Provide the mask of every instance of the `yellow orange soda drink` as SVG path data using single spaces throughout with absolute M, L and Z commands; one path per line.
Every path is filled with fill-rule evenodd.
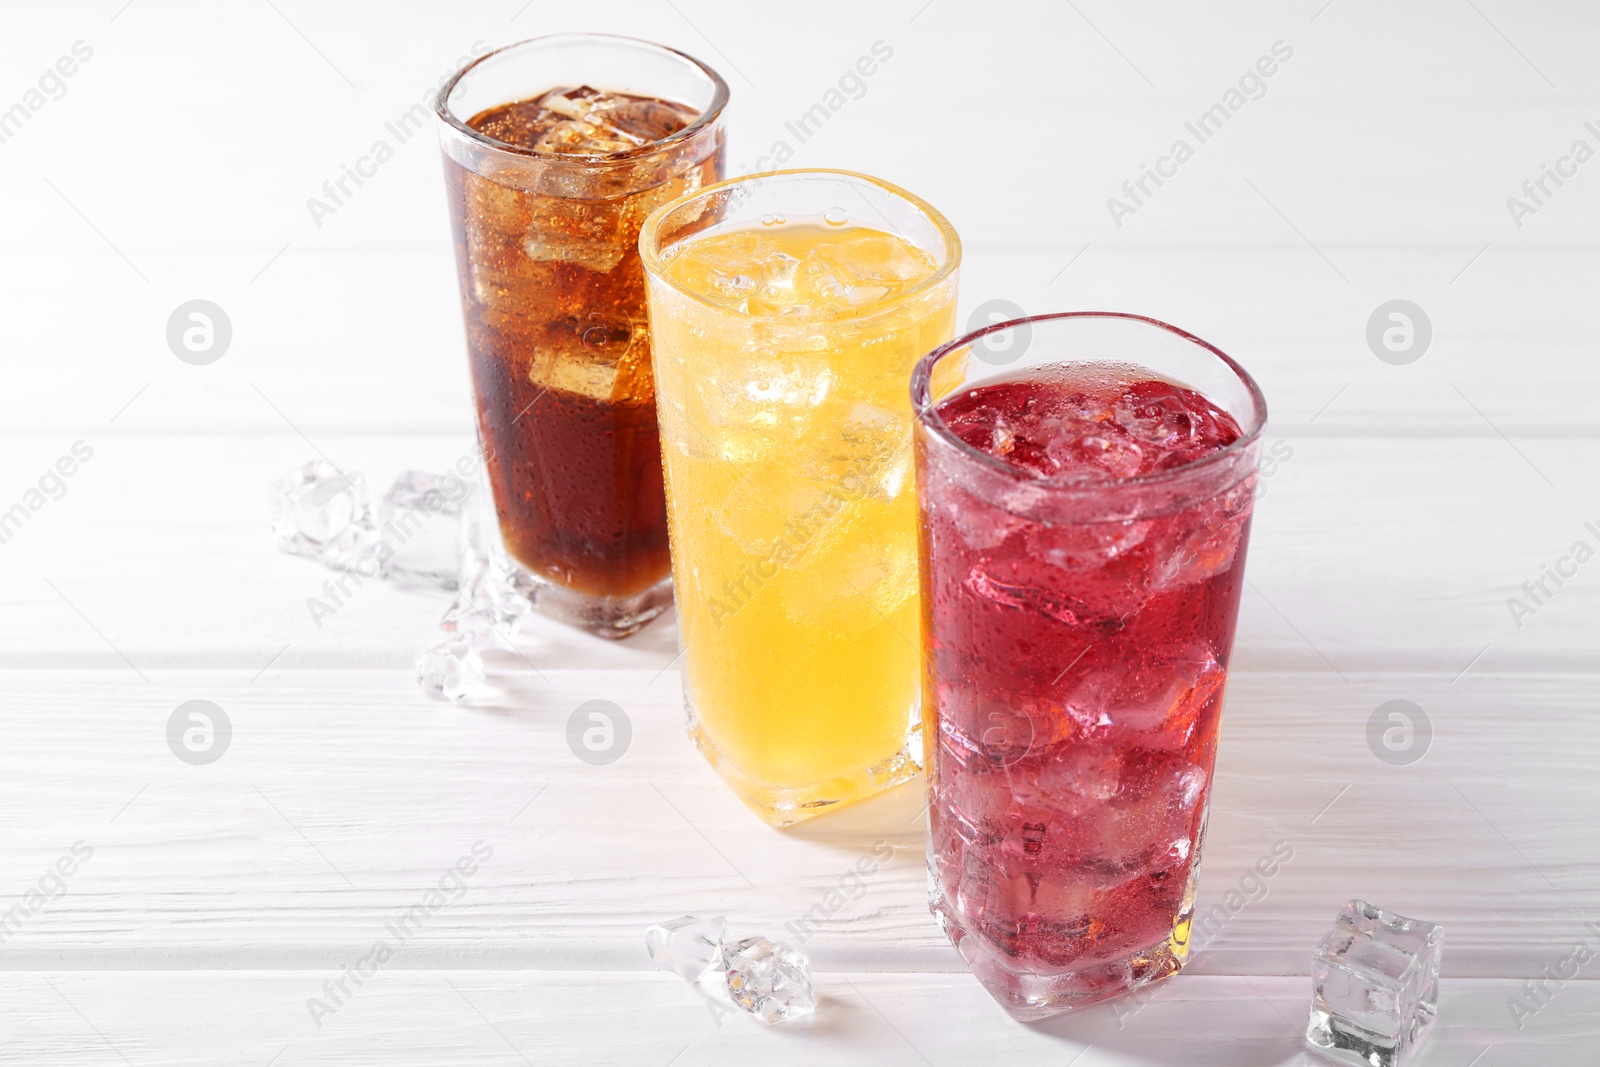
M 920 768 L 917 529 L 907 380 L 918 357 L 952 337 L 960 248 L 957 236 L 940 213 L 907 192 L 867 176 L 835 171 L 789 171 L 716 184 L 654 212 L 641 230 L 690 736 L 732 789 L 769 824 L 788 825 L 903 783 Z

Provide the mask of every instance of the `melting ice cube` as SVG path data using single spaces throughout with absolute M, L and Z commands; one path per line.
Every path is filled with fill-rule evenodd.
M 458 703 L 485 680 L 485 674 L 481 656 L 471 641 L 464 637 L 452 634 L 417 655 L 416 675 L 419 686 L 427 693 Z
M 727 991 L 734 1005 L 768 1023 L 781 1022 L 814 1012 L 815 1002 L 809 961 L 803 953 L 780 942 L 775 943 L 763 937 L 749 937 L 723 945 L 720 961 L 725 973 Z
M 707 971 L 720 962 L 722 945 L 727 935 L 727 920 L 722 916 L 708 918 L 686 915 L 653 925 L 646 932 L 646 945 L 651 958 L 658 966 L 671 971 L 690 982 L 698 981 Z
M 1348 901 L 1312 956 L 1313 997 L 1306 1035 L 1307 1043 L 1335 1061 L 1368 1067 L 1396 1067 L 1422 1042 L 1436 1017 L 1443 930 L 1440 926 L 1390 913 L 1359 899 Z
M 315 460 L 286 476 L 272 488 L 269 506 L 278 548 L 285 552 L 310 558 L 336 570 L 351 566 L 374 543 L 375 533 L 365 479 L 356 472 L 339 470 L 325 460 Z

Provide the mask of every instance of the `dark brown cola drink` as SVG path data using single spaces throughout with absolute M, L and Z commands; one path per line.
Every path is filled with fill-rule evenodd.
M 724 161 L 719 114 L 727 89 L 715 74 L 684 55 L 643 42 L 592 35 L 563 35 L 510 46 L 469 65 L 440 95 L 445 171 L 471 369 L 488 476 L 504 544 L 542 611 L 609 637 L 625 636 L 658 615 L 671 601 L 670 564 L 643 272 L 636 243 L 644 219 L 653 209 L 720 179 Z

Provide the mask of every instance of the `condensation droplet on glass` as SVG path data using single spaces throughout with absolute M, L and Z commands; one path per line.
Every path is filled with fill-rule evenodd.
M 761 222 L 763 226 L 773 226 L 783 224 L 786 220 L 785 216 L 780 214 L 769 214 L 762 216 Z
M 848 221 L 848 214 L 841 208 L 834 207 L 826 210 L 823 214 L 823 220 L 828 224 L 834 226 L 844 226 Z

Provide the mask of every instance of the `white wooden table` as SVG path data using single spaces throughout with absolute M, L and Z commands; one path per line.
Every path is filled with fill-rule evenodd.
M 1528 986 L 1583 944 L 1600 952 L 1600 835 L 1593 763 L 1600 746 L 1600 562 L 1586 562 L 1518 619 L 1506 603 L 1581 540 L 1600 549 L 1599 359 L 1600 162 L 1579 167 L 1516 224 L 1506 202 L 1581 139 L 1600 149 L 1599 23 L 1589 5 L 1482 0 L 1115 4 L 820 3 L 761 13 L 695 0 L 566 9 L 552 4 L 88 1 L 10 8 L 0 18 L 0 108 L 24 107 L 0 147 L 0 326 L 7 388 L 0 390 L 0 512 L 21 501 L 29 516 L 0 546 L 0 671 L 8 741 L 0 751 L 0 979 L 0 1062 L 24 1064 L 1006 1063 L 1275 1065 L 1301 1063 L 1309 951 L 1344 899 L 1356 895 L 1447 927 L 1440 1024 L 1419 1067 L 1594 1064 L 1600 1041 L 1600 963 L 1529 1001 Z M 926 915 L 918 787 L 777 833 L 736 803 L 684 739 L 672 619 L 614 646 L 542 622 L 491 661 L 496 695 L 464 709 L 425 701 L 410 675 L 444 602 L 372 583 L 318 628 L 305 608 L 326 574 L 272 549 L 263 502 L 270 482 L 320 452 L 384 485 L 403 468 L 440 468 L 466 450 L 472 422 L 432 132 L 403 145 L 319 227 L 306 206 L 472 46 L 578 27 L 637 34 L 700 54 L 730 78 L 734 169 L 747 169 L 878 40 L 894 53 L 791 162 L 864 169 L 910 187 L 947 211 L 965 238 L 962 311 L 1002 296 L 1032 311 L 1103 307 L 1155 314 L 1219 343 L 1258 374 L 1285 449 L 1257 513 L 1200 894 L 1203 916 L 1280 840 L 1294 857 L 1218 930 L 1185 973 L 1145 997 L 1032 1027 L 1011 1023 L 979 988 Z M 821 1004 L 809 1023 L 778 1029 L 712 1011 L 701 994 L 650 966 L 641 942 L 648 923 L 685 912 L 727 914 L 736 932 L 781 934 L 880 841 L 895 854 L 809 943 Z M 1106 206 L 1279 40 L 1294 55 L 1118 228 Z M 319 1026 L 308 1008 L 477 842 L 491 858 Z M 571 709 L 599 697 L 624 707 L 634 730 L 625 758 L 604 768 L 578 762 L 563 741 Z M 168 716 L 189 699 L 214 700 L 232 721 L 231 747 L 209 767 L 180 763 L 165 743 Z M 200 297 L 226 309 L 232 346 L 208 367 L 179 363 L 163 337 L 172 309 Z M 1380 362 L 1364 336 L 1374 308 L 1401 297 L 1426 309 L 1433 342 L 1410 366 Z M 1433 738 L 1416 763 L 1384 763 L 1366 739 L 1373 709 L 1400 698 L 1426 710 Z M 78 440 L 92 450 L 56 500 L 26 495 Z M 79 40 L 93 55 L 27 96 Z

